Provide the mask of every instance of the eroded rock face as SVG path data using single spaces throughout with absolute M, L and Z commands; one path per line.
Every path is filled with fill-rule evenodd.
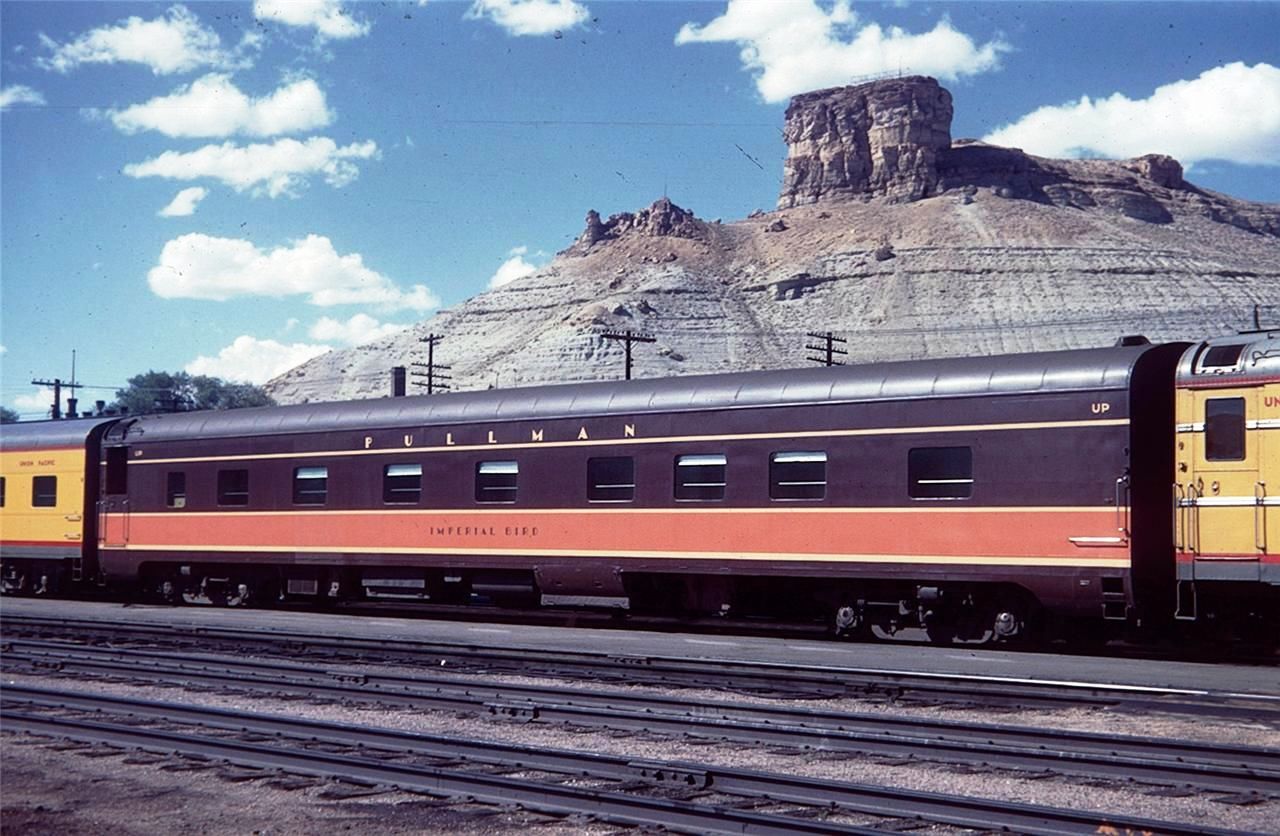
M 915 76 L 810 92 L 794 97 L 786 112 L 784 136 L 789 148 L 778 208 L 786 208 L 823 201 L 882 196 L 896 202 L 915 201 L 936 193 L 938 184 L 937 157 L 951 145 L 950 126 L 953 113 L 951 95 L 931 77 Z
M 1181 189 L 1185 186 L 1182 167 L 1178 161 L 1170 156 L 1158 154 L 1149 154 L 1122 163 L 1124 167 L 1155 183 L 1160 186 L 1169 189 Z
M 629 234 L 652 237 L 702 238 L 705 234 L 706 223 L 695 217 L 693 213 L 674 204 L 670 199 L 664 197 L 636 213 L 626 212 L 614 214 L 604 221 L 594 209 L 589 211 L 586 217 L 584 230 L 572 246 L 564 252 L 582 254 L 599 242 L 613 240 Z

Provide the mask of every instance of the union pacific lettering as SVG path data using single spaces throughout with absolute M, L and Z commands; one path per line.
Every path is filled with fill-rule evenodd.
M 482 444 L 520 444 L 544 442 L 548 439 L 544 428 L 535 428 L 525 431 L 506 431 L 487 429 L 480 431 L 470 431 L 464 436 L 461 431 L 448 430 L 418 433 L 404 433 L 392 443 L 370 435 L 365 435 L 357 449 L 369 450 L 384 449 L 392 446 L 411 449 L 420 447 L 431 448 L 458 446 L 478 446 Z M 565 438 L 552 440 L 591 440 L 593 436 L 586 425 L 580 425 L 576 433 L 566 434 Z M 621 438 L 636 438 L 636 424 L 624 423 L 621 427 L 621 433 L 614 436 Z M 471 432 L 475 432 L 475 438 L 471 437 Z

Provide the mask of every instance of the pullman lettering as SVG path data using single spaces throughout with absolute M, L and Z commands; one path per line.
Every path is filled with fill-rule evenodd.
M 496 430 L 486 429 L 483 444 L 494 445 L 506 444 L 512 446 L 519 446 L 523 443 L 530 444 L 546 441 L 544 428 L 529 429 L 528 442 L 513 441 L 504 442 L 497 438 Z M 440 438 L 428 432 L 423 446 L 429 449 L 433 446 L 449 447 L 463 445 L 477 446 L 481 443 L 478 439 L 472 440 L 465 438 L 460 442 L 453 431 L 444 431 L 442 443 L 434 439 Z M 401 439 L 404 448 L 419 447 L 417 433 L 403 433 Z M 628 439 L 637 437 L 636 424 L 626 423 L 622 425 L 621 438 Z M 362 436 L 362 449 L 367 450 L 379 449 L 379 445 L 373 436 Z M 575 437 L 579 441 L 591 441 L 592 437 L 586 425 L 580 425 Z M 1096 403 L 1093 412 L 1098 412 Z M 1104 405 L 1103 412 L 1110 408 Z M 29 466 L 24 461 L 20 466 Z M 139 450 L 135 455 L 141 455 Z

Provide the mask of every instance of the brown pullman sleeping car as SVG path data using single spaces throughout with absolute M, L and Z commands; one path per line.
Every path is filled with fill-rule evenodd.
M 1135 623 L 1171 617 L 1174 591 L 1169 492 L 1173 463 L 1172 376 L 1183 346 L 1144 343 L 1103 349 L 555 386 L 231 411 L 156 415 L 120 420 L 104 439 L 99 548 L 104 581 L 143 583 L 163 596 L 237 603 L 250 600 L 372 598 L 604 607 L 657 612 L 759 614 L 832 619 L 840 631 L 925 626 L 935 638 L 1011 637 L 1041 618 Z

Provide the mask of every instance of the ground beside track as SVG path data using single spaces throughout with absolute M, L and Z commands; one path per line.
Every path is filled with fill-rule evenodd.
M 1060 655 L 1049 653 L 878 643 L 849 643 L 830 640 L 677 634 L 641 631 L 478 623 L 265 610 L 236 610 L 5 598 L 0 603 L 7 614 L 92 619 L 121 623 L 237 627 L 360 637 L 392 642 L 398 639 L 451 642 L 465 641 L 488 646 L 587 651 L 625 655 L 731 659 L 804 665 L 877 668 L 919 672 L 1013 677 L 1053 681 L 1065 680 L 1150 687 L 1200 689 L 1280 696 L 1280 667 L 1270 666 Z
M 217 768 L 186 772 L 176 760 L 99 756 L 95 750 L 65 750 L 12 735 L 0 736 L 3 771 L 2 834 L 177 833 L 298 834 L 315 832 L 508 834 L 616 833 L 619 829 L 465 805 L 444 806 L 415 796 L 387 793 L 344 798 L 327 786 L 267 779 L 247 780 L 242 772 Z M 205 610 L 4 599 L 4 613 L 175 625 L 261 628 L 379 638 L 454 641 L 466 638 L 478 644 L 669 656 L 722 657 L 762 661 L 1024 677 L 1277 694 L 1280 690 L 1277 669 L 917 647 L 842 644 L 829 642 L 342 617 L 292 612 Z M 1242 806 L 1219 794 L 1185 794 L 1112 784 L 845 756 L 832 757 L 529 724 L 448 713 L 339 706 L 61 678 L 9 676 L 9 680 L 259 711 L 592 751 L 625 753 L 638 759 L 682 759 L 1057 806 L 1104 810 L 1252 832 L 1280 832 L 1280 800 Z M 953 719 L 980 719 L 1114 733 L 1230 741 L 1280 748 L 1280 730 L 1247 722 L 1113 713 L 1093 710 L 999 711 L 870 706 L 850 699 L 812 703 L 842 710 L 919 711 Z M 708 691 L 699 698 L 742 700 L 742 696 Z M 947 833 L 947 828 L 925 828 L 920 832 Z

